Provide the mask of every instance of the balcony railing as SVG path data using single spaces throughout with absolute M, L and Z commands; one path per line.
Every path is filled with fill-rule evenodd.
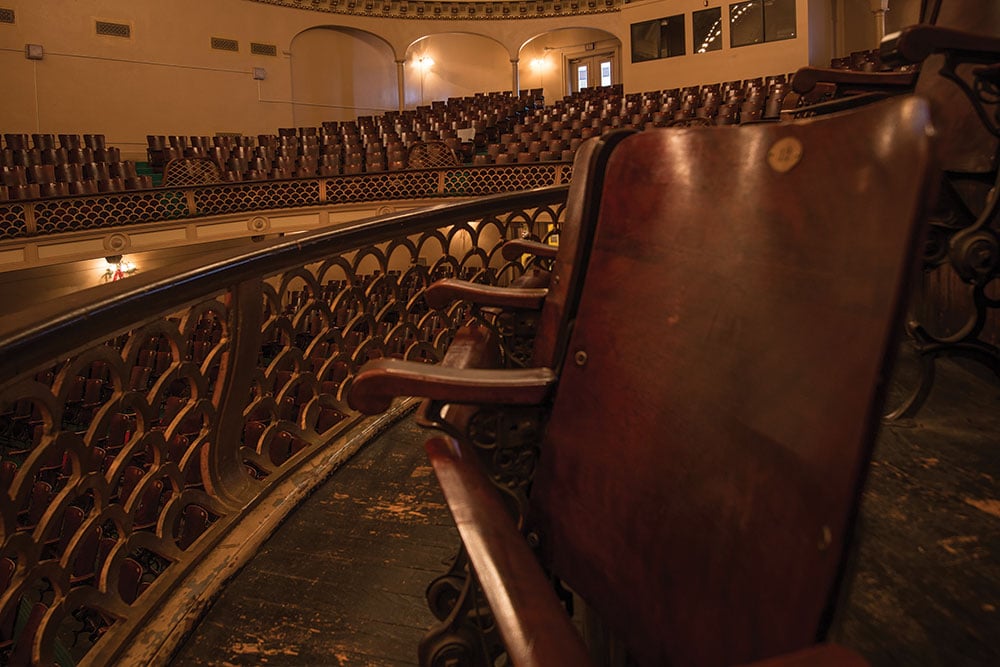
M 155 270 L 38 305 L 3 319 L 0 341 L 0 663 L 74 664 L 161 662 L 209 598 L 308 489 L 394 416 L 363 419 L 344 404 L 343 394 L 357 368 L 368 359 L 388 355 L 435 361 L 470 311 L 460 304 L 443 311 L 428 308 L 421 295 L 432 279 L 452 275 L 505 285 L 525 268 L 503 259 L 498 249 L 505 239 L 527 235 L 544 238 L 558 231 L 567 191 L 562 185 L 387 216 L 265 244 L 251 251 Z M 174 190 L 125 193 L 3 205 L 33 212 L 21 222 L 65 219 L 81 225 L 82 209 L 90 199 L 116 211 L 121 225 L 138 198 L 148 202 L 148 209 L 179 215 L 250 205 L 254 191 L 269 185 L 248 183 Z M 287 182 L 286 205 L 355 196 L 351 177 Z M 483 182 L 475 167 L 432 172 L 427 188 L 444 194 L 451 183 L 488 190 L 505 178 L 526 178 L 524 169 L 490 170 L 496 180 Z M 563 165 L 532 165 L 539 178 L 557 178 Z M 384 195 L 396 178 L 414 178 L 386 173 Z
M 522 164 L 453 167 L 425 170 L 390 171 L 306 179 L 253 181 L 94 194 L 58 198 L 0 202 L 0 241 L 67 232 L 116 227 L 139 223 L 181 220 L 258 210 L 283 209 L 368 202 L 455 197 L 472 197 L 523 190 L 567 183 L 572 169 L 571 162 L 537 162 Z

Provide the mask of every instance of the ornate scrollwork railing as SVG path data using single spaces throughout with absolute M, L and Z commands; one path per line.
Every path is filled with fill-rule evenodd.
M 1000 275 L 1000 42 L 995 35 L 966 32 L 950 27 L 934 25 L 941 2 L 925 6 L 921 18 L 930 20 L 885 37 L 880 54 L 884 63 L 908 69 L 904 72 L 870 74 L 803 69 L 794 82 L 815 97 L 826 96 L 825 101 L 786 109 L 782 118 L 812 117 L 872 103 L 891 95 L 915 93 L 929 100 L 938 141 L 937 159 L 942 170 L 938 202 L 929 215 L 929 228 L 920 283 L 911 300 L 905 349 L 912 363 L 899 365 L 887 420 L 914 416 L 933 391 L 936 361 L 943 357 L 964 358 L 978 362 L 1000 377 L 1000 334 L 995 313 L 1000 306 L 995 284 Z M 985 23 L 967 26 L 986 30 L 993 26 Z M 958 15 L 968 21 L 967 12 Z
M 263 3 L 330 13 L 359 16 L 410 19 L 457 20 L 501 20 L 541 18 L 620 11 L 622 5 L 631 0 L 502 0 L 498 2 L 471 0 L 442 1 L 436 0 L 253 0 Z
M 498 166 L 464 166 L 434 169 L 368 173 L 307 179 L 254 181 L 107 193 L 35 200 L 0 202 L 0 241 L 21 239 L 40 235 L 115 227 L 145 222 L 171 221 L 250 211 L 383 201 L 453 197 L 468 197 L 519 191 L 567 183 L 571 169 L 571 163 L 549 162 Z
M 441 355 L 456 328 L 470 316 L 466 308 L 428 309 L 422 291 L 435 278 L 452 275 L 503 285 L 522 273 L 522 265 L 504 260 L 498 249 L 505 239 L 528 234 L 543 238 L 559 225 L 566 188 L 553 187 L 372 219 L 332 231 L 319 231 L 211 261 L 159 270 L 78 293 L 57 303 L 41 303 L 4 321 L 0 344 L 0 663 L 145 662 L 162 653 L 183 614 L 164 609 L 203 604 L 205 592 L 189 593 L 193 573 L 228 541 L 246 541 L 239 522 L 261 506 L 273 514 L 284 501 L 282 484 L 360 432 L 372 433 L 381 422 L 364 420 L 343 402 L 343 393 L 363 361 L 385 355 L 434 360 Z
M 995 284 L 1000 275 L 1000 173 L 997 168 L 1000 144 L 1000 41 L 992 35 L 978 35 L 940 26 L 918 25 L 886 38 L 882 48 L 884 55 L 902 62 L 921 63 L 921 71 L 914 92 L 931 100 L 933 119 L 940 136 L 939 161 L 943 171 L 938 204 L 930 217 L 930 231 L 924 259 L 923 288 L 913 302 L 907 329 L 911 349 L 917 360 L 917 376 L 888 417 L 897 418 L 914 415 L 930 394 L 934 384 L 936 360 L 945 356 L 976 360 L 1000 377 L 1000 350 L 995 312 L 1000 306 Z

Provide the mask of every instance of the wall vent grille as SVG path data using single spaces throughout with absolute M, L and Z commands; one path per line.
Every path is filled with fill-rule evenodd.
M 239 51 L 238 41 L 236 40 L 217 37 L 211 37 L 211 47 L 212 49 L 236 52 Z
M 273 56 L 277 56 L 277 49 L 276 45 L 271 44 L 255 43 L 251 42 L 250 47 L 250 52 L 255 55 Z
M 11 24 L 15 23 L 15 12 L 13 9 L 5 8 L 0 8 L 0 23 L 7 23 Z
M 105 21 L 96 21 L 96 33 L 100 35 L 104 35 L 125 38 L 131 38 L 131 28 L 129 24 L 125 24 Z

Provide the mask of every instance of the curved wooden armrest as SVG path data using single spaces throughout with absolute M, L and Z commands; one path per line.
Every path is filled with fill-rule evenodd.
M 811 92 L 819 82 L 832 83 L 853 90 L 887 89 L 898 88 L 902 90 L 913 88 L 916 83 L 918 72 L 859 72 L 847 70 L 811 67 L 803 67 L 796 71 L 792 81 L 792 89 L 796 92 L 801 94 Z
M 947 51 L 974 54 L 988 54 L 994 58 L 1000 57 L 1000 38 L 931 25 L 921 24 L 907 27 L 900 31 L 883 37 L 880 47 L 880 59 L 888 64 L 905 63 L 921 63 L 932 53 Z M 982 60 L 981 56 L 975 60 Z
M 431 308 L 445 308 L 456 300 L 462 300 L 482 306 L 488 306 L 528 310 L 540 310 L 549 290 L 542 288 L 523 288 L 490 286 L 449 278 L 436 281 L 425 290 L 425 300 Z
M 521 369 L 462 369 L 394 359 L 380 359 L 366 363 L 355 378 L 348 392 L 348 404 L 354 409 L 366 414 L 374 414 L 386 411 L 396 396 L 414 396 L 454 403 L 527 405 L 538 404 L 545 400 L 555 384 L 556 374 L 549 368 Z
M 550 667 L 554 665 L 592 665 L 581 639 L 558 600 L 548 580 L 489 479 L 485 476 L 472 456 L 464 456 L 455 441 L 448 438 L 432 438 L 425 447 L 472 564 L 492 611 L 512 663 L 518 667 Z
M 501 249 L 502 257 L 509 261 L 515 261 L 523 254 L 529 254 L 546 259 L 555 259 L 558 248 L 542 242 L 525 239 L 514 239 L 505 242 Z
M 890 93 L 884 92 L 871 91 L 840 97 L 802 107 L 782 109 L 781 114 L 782 119 L 808 117 L 812 115 L 822 115 L 855 108 L 869 104 L 886 98 Z

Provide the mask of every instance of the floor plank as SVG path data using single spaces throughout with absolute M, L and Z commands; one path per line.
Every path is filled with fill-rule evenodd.
M 400 666 L 416 664 L 416 646 L 425 629 L 435 622 L 422 599 L 427 582 L 444 571 L 458 539 L 421 447 L 428 433 L 406 420 L 360 453 L 298 509 L 222 594 L 173 662 L 174 667 L 259 664 L 276 665 Z M 916 417 L 881 428 L 862 504 L 851 574 L 831 637 L 858 650 L 876 667 L 913 666 L 939 667 L 1000 665 L 1000 497 L 997 490 L 1000 470 L 1000 385 L 965 366 L 941 363 L 933 395 Z
M 428 433 L 406 419 L 354 457 L 294 513 L 220 596 L 172 663 L 175 667 L 231 664 L 380 666 L 415 665 L 418 640 L 435 620 L 427 609 L 423 593 L 429 581 L 446 570 L 446 563 L 458 544 L 457 534 L 421 446 Z
M 1000 497 L 1000 390 L 994 381 L 981 378 L 978 368 L 941 363 L 932 395 L 917 417 L 881 429 L 862 503 L 855 568 L 846 603 L 833 634 L 839 640 L 858 649 L 876 665 L 999 665 L 1000 661 Z

